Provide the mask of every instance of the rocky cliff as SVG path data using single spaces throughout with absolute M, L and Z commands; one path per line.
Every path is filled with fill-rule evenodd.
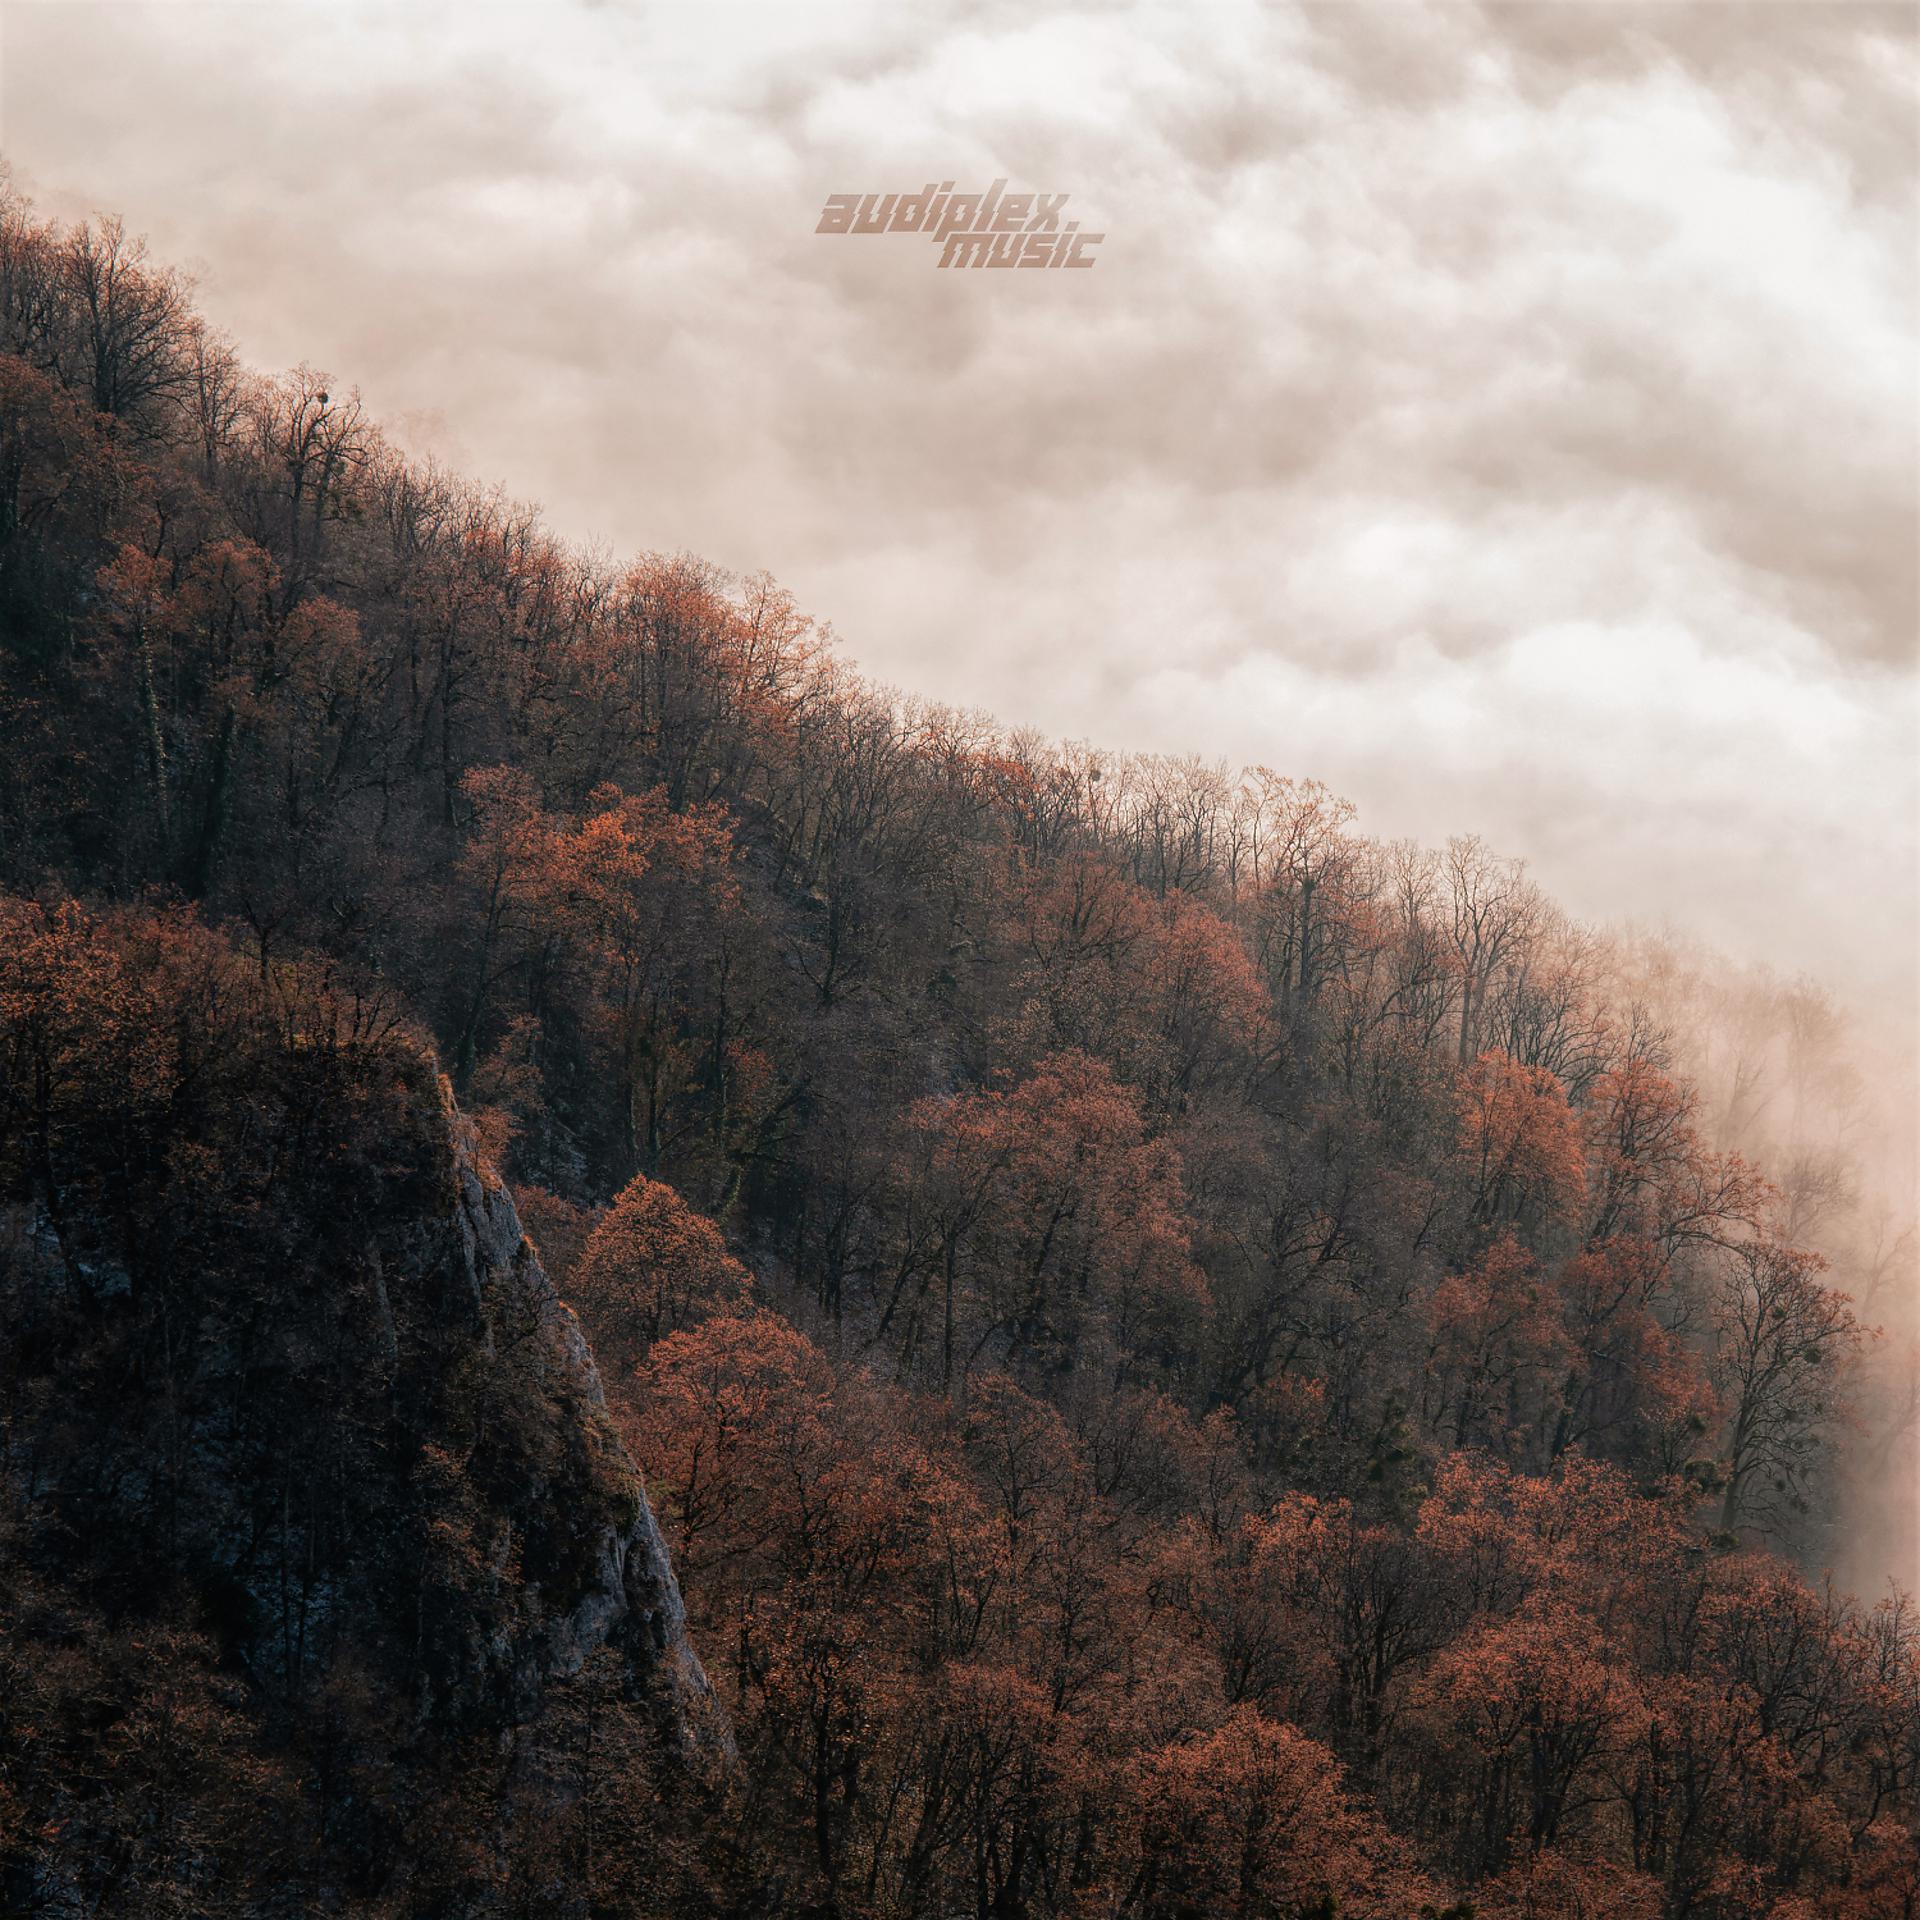
M 550 1533 L 565 1544 L 557 1560 L 571 1576 L 542 1587 L 543 1604 L 516 1609 L 517 1620 L 474 1651 L 479 1677 L 492 1670 L 505 1682 L 501 1696 L 524 1713 L 536 1703 L 547 1679 L 576 1673 L 587 1656 L 605 1645 L 619 1649 L 635 1684 L 651 1692 L 681 1737 L 720 1732 L 712 1692 L 688 1636 L 679 1588 L 638 1474 L 610 1426 L 595 1362 L 573 1313 L 558 1299 L 502 1181 L 482 1165 L 442 1082 L 444 1118 L 452 1148 L 452 1225 L 458 1236 L 457 1264 L 472 1336 L 515 1393 L 531 1393 L 554 1409 L 566 1444 L 541 1458 L 529 1452 L 509 1469 L 526 1477 L 496 1508 L 501 1529 Z
M 684 1742 L 711 1713 L 711 1699 L 639 1473 L 609 1421 L 593 1359 L 424 1045 L 373 1004 L 293 971 L 256 968 L 218 940 L 169 922 L 102 924 L 20 910 L 0 946 L 0 1327 L 5 1476 L 23 1565 L 109 1620 L 190 1619 L 258 1699 L 291 1723 L 349 1668 L 423 1736 L 522 1727 L 589 1657 L 611 1648 L 628 1701 L 645 1701 L 670 1739 Z

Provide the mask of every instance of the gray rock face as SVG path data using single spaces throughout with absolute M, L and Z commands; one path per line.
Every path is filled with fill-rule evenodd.
M 504 1183 L 480 1164 L 449 1096 L 443 1089 L 457 1195 L 454 1211 L 464 1289 L 488 1352 L 498 1359 L 503 1336 L 520 1346 L 519 1369 L 531 1371 L 555 1404 L 565 1408 L 610 1454 L 603 1476 L 623 1489 L 626 1509 L 590 1520 L 577 1590 L 530 1632 L 497 1649 L 513 1671 L 512 1692 L 530 1707 L 548 1679 L 572 1675 L 596 1651 L 611 1645 L 623 1655 L 635 1685 L 655 1698 L 670 1729 L 682 1740 L 727 1742 L 726 1730 L 709 1682 L 687 1634 L 685 1610 L 667 1549 L 634 1466 L 610 1425 L 598 1370 L 576 1317 L 559 1298 L 541 1264 Z M 596 1484 L 586 1497 L 597 1508 L 604 1488 Z

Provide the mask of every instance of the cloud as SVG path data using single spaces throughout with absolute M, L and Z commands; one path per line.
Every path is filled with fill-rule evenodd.
M 263 363 L 321 362 L 414 435 L 615 550 L 689 547 L 734 568 L 770 567 L 881 677 L 1007 717 L 1124 746 L 1195 750 L 1327 777 L 1381 833 L 1484 832 L 1585 914 L 1673 918 L 1741 953 L 1862 987 L 1911 986 L 1916 940 L 1916 283 L 1915 27 L 1909 10 L 1839 4 L 1210 7 L 851 6 L 310 7 L 10 2 L 0 141 L 51 211 L 117 208 L 167 256 L 200 262 L 205 306 Z M 1106 237 L 1093 274 L 941 274 L 923 241 L 816 238 L 824 194 L 1000 177 L 1053 192 Z

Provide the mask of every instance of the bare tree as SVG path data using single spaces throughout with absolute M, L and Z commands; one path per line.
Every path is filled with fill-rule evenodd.
M 1710 1372 L 1729 1418 L 1722 1524 L 1729 1532 L 1748 1522 L 1767 1524 L 1803 1507 L 1809 1475 L 1817 1463 L 1827 1430 L 1841 1411 L 1841 1368 L 1862 1344 L 1862 1331 L 1847 1298 L 1821 1283 L 1825 1262 L 1769 1236 L 1733 1248 L 1719 1272 L 1713 1301 L 1714 1343 Z
M 1442 861 L 1447 888 L 1447 933 L 1460 975 L 1458 1058 L 1463 1066 L 1478 1051 L 1486 998 L 1498 970 L 1524 953 L 1541 919 L 1542 903 L 1519 862 L 1495 856 L 1476 835 L 1450 839 Z
M 63 262 L 76 325 L 76 385 L 89 392 L 96 410 L 139 421 L 152 399 L 179 391 L 188 383 L 188 350 L 192 329 L 187 284 L 178 274 L 149 266 L 144 240 L 129 240 L 118 218 L 102 218 L 97 227 L 85 222 L 68 233 Z

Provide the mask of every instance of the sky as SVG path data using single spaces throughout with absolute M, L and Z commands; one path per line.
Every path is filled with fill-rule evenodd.
M 44 213 L 115 212 L 198 278 L 200 306 L 263 369 L 310 362 L 354 384 L 401 441 L 542 507 L 556 529 L 615 555 L 689 549 L 733 571 L 770 570 L 866 672 L 908 690 L 1114 748 L 1196 753 L 1328 781 L 1378 836 L 1483 834 L 1584 918 L 1665 922 L 1731 953 L 1912 1010 L 1920 929 L 1920 753 L 1915 536 L 1920 497 L 1920 73 L 1913 8 L 1645 0 L 1641 4 L 1015 5 L 263 4 L 0 0 L 0 150 Z M 1056 193 L 1099 243 L 1091 272 L 940 271 L 924 238 L 816 234 L 827 194 L 987 188 Z

